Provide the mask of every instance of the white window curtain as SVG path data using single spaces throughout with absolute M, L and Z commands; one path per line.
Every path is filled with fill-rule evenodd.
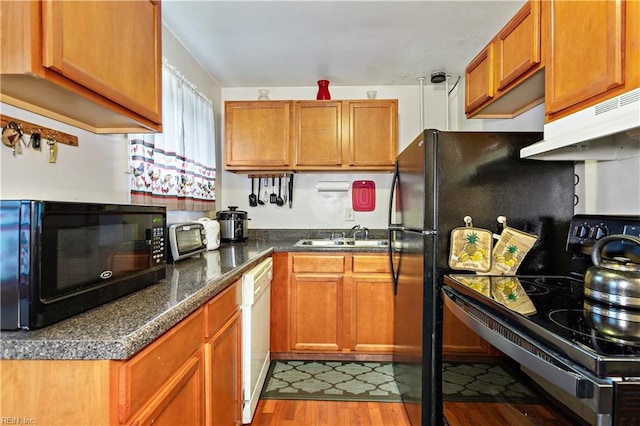
M 140 134 L 130 135 L 130 158 L 132 170 L 131 193 L 131 202 L 135 204 L 164 205 L 170 210 L 194 210 L 198 211 L 215 210 L 215 149 L 214 114 L 212 102 L 201 93 L 173 67 L 163 57 L 163 134 Z

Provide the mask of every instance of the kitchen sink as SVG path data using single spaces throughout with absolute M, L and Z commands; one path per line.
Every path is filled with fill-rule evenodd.
M 340 239 L 304 239 L 297 242 L 294 246 L 305 246 L 328 247 L 384 247 L 388 246 L 388 240 L 382 239 L 374 239 L 358 240 L 346 238 L 342 238 Z

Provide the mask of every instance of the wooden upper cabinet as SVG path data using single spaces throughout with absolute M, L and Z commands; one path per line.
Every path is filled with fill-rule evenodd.
M 162 105 L 162 84 L 161 5 L 159 1 L 86 2 L 44 1 L 0 2 L 0 16 L 2 27 L 0 67 L 1 101 L 97 133 L 116 133 L 161 131 Z
M 296 129 L 294 142 L 296 157 L 294 164 L 296 169 L 329 170 L 392 170 L 397 154 L 397 100 L 361 101 L 351 100 L 349 101 L 296 101 L 294 119 Z
M 348 117 L 342 121 L 349 124 L 343 127 L 343 148 L 347 151 L 344 155 L 347 160 L 346 166 L 353 168 L 362 169 L 393 170 L 398 150 L 397 135 L 397 123 L 398 109 L 397 100 L 381 100 L 379 101 L 343 101 L 343 115 Z
M 322 101 L 226 101 L 225 117 L 226 170 L 238 171 L 285 170 L 314 171 L 357 171 L 361 170 L 392 171 L 398 150 L 397 135 L 397 123 L 398 109 L 397 100 L 354 100 Z
M 290 170 L 290 140 L 292 120 L 291 115 L 291 101 L 226 101 L 225 106 L 225 162 L 227 170 Z
M 160 14 L 160 4 L 149 1 L 109 2 L 82 2 L 44 1 L 43 6 L 44 34 L 44 66 L 155 122 L 161 122 L 161 90 L 162 78 L 160 65 L 161 57 L 157 48 Z
M 492 99 L 495 94 L 495 76 L 494 67 L 495 63 L 493 54 L 494 44 L 489 44 L 470 62 L 465 71 L 465 112 L 468 114 Z
M 342 165 L 342 103 L 338 101 L 325 101 L 321 102 L 313 101 L 296 101 L 294 105 L 295 139 L 295 166 L 315 166 L 338 167 Z
M 640 2 L 620 0 L 575 2 L 555 1 L 550 2 L 548 11 L 550 26 L 549 46 L 546 69 L 546 106 L 547 122 L 600 102 L 640 86 Z
M 541 0 L 529 0 L 478 55 L 470 62 L 465 71 L 465 111 L 468 118 L 511 118 L 538 105 L 544 101 L 543 55 Z
M 520 10 L 498 34 L 495 41 L 497 66 L 496 67 L 498 91 L 502 91 L 532 68 L 538 66 L 541 61 L 541 13 L 539 1 L 529 1 Z

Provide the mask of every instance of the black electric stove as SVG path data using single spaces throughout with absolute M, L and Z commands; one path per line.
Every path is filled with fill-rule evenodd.
M 621 234 L 640 236 L 640 216 L 609 216 L 575 215 L 568 231 L 566 250 L 572 254 L 570 275 L 566 276 L 549 275 L 529 276 L 486 276 L 467 273 L 453 273 L 445 277 L 442 289 L 444 305 L 465 324 L 498 349 L 521 364 L 522 369 L 550 393 L 590 424 L 625 424 L 629 420 L 640 420 L 640 319 L 640 309 L 627 308 L 590 299 L 584 295 L 584 272 L 592 265 L 591 256 L 592 248 L 596 241 L 608 235 Z M 640 262 L 640 247 L 621 242 L 607 244 L 602 250 L 602 258 L 630 257 L 635 264 Z

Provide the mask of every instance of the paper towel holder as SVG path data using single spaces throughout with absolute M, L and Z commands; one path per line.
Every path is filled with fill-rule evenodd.
M 316 186 L 318 192 L 348 192 L 350 185 L 350 183 L 346 181 L 318 181 Z

